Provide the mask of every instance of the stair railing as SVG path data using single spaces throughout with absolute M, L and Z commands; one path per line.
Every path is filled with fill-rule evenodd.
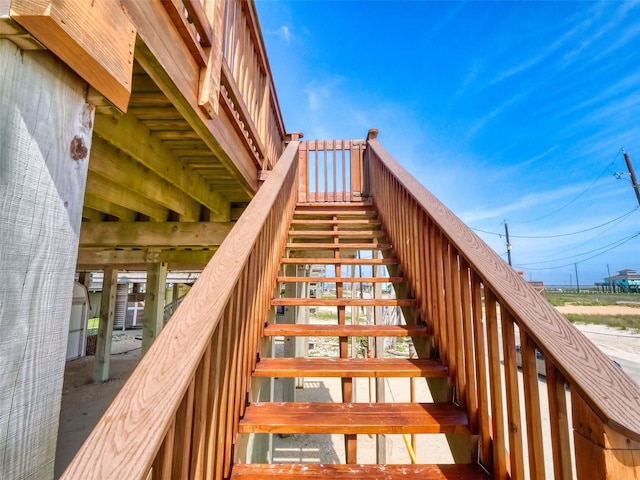
M 169 322 L 116 397 L 62 476 L 64 480 L 89 479 L 138 480 L 180 478 L 216 480 L 229 477 L 232 460 L 232 448 L 238 429 L 238 420 L 244 412 L 250 385 L 250 376 L 255 366 L 262 331 L 269 309 L 280 261 L 297 198 L 298 165 L 297 160 L 298 142 L 291 142 L 265 182 L 205 269 Z
M 370 131 L 365 157 L 370 173 L 370 193 L 419 306 L 420 313 L 434 333 L 434 348 L 449 370 L 458 403 L 467 409 L 472 430 L 479 438 L 478 460 L 498 479 L 547 478 L 570 479 L 640 478 L 640 387 L 574 327 L 462 222 L 392 158 L 375 138 L 376 132 Z M 537 350 L 544 356 L 547 395 L 543 395 L 544 382 L 540 382 L 536 366 Z M 540 405 L 548 407 L 548 415 L 544 415 Z M 517 369 L 521 362 L 522 374 Z

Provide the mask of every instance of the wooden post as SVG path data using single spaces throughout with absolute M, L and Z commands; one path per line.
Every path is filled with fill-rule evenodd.
M 86 84 L 49 52 L 20 51 L 11 41 L 0 38 L 0 209 L 0 372 L 0 477 L 4 480 L 28 478 L 53 478 L 57 432 L 82 210 L 92 132 L 94 109 L 85 102 Z
M 143 325 L 142 352 L 142 356 L 146 353 L 159 334 L 163 327 L 164 321 L 164 306 L 167 270 L 167 263 L 149 263 L 147 270 L 147 280 L 145 298 L 145 305 Z
M 376 462 L 382 464 L 387 464 L 386 434 L 378 434 L 376 437 Z M 377 378 L 375 387 L 376 395 L 376 402 L 383 403 L 386 401 L 385 394 L 385 378 Z M 384 358 L 385 354 L 385 337 L 375 337 L 375 358 Z M 374 321 L 375 325 L 384 325 L 384 317 L 381 305 L 374 308 Z M 378 299 L 382 299 L 382 285 L 379 281 L 373 284 L 373 298 Z M 382 266 L 377 265 L 373 267 L 373 277 L 382 277 Z M 383 258 L 380 252 L 372 251 L 372 258 Z
M 103 284 L 101 297 L 100 316 L 93 377 L 95 382 L 104 382 L 109 379 L 110 361 L 115 309 L 118 271 L 112 267 L 107 267 L 104 271 Z
M 578 393 L 572 391 L 571 401 L 577 478 L 582 479 L 627 480 L 635 480 L 640 478 L 640 442 L 632 440 L 608 427 L 593 411 Z
M 282 401 L 287 402 L 295 402 L 295 378 L 282 378 L 283 397 Z M 295 345 L 296 337 L 284 337 L 283 357 L 287 358 L 291 358 L 295 357 Z M 292 324 L 296 323 L 296 306 L 286 306 L 284 314 L 284 324 Z M 285 284 L 285 289 L 284 293 L 286 298 L 295 298 L 297 291 L 296 283 L 289 282 Z M 285 275 L 290 276 L 296 276 L 297 272 L 296 265 L 287 265 Z

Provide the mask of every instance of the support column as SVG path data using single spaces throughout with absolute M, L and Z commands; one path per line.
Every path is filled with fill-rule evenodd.
M 386 434 L 378 434 L 376 437 L 376 458 L 377 463 L 383 464 L 387 463 Z M 385 378 L 376 378 L 375 383 L 376 403 L 385 403 Z M 385 354 L 385 337 L 375 337 L 375 358 L 384 358 Z M 375 325 L 384 325 L 384 316 L 382 306 L 376 306 L 374 309 L 374 321 Z M 380 282 L 373 283 L 373 299 L 382 299 L 382 286 Z M 373 268 L 373 276 L 377 278 L 382 277 L 382 265 L 375 265 Z M 372 251 L 372 258 L 382 258 L 380 252 Z
M 283 397 L 282 401 L 287 402 L 295 402 L 295 378 L 282 378 Z M 284 337 L 283 354 L 284 358 L 291 358 L 295 357 L 295 349 L 296 337 Z M 283 319 L 285 324 L 294 324 L 296 320 L 296 306 L 285 306 Z M 297 290 L 297 284 L 293 282 L 287 282 L 285 286 L 284 294 L 286 298 L 296 298 Z M 286 265 L 285 270 L 285 275 L 293 277 L 297 275 L 296 265 Z
M 10 41 L 0 38 L 0 210 L 0 420 L 0 476 L 3 480 L 53 478 L 56 442 L 83 201 L 91 142 L 94 108 L 85 102 L 86 84 L 54 56 L 44 51 L 21 51 Z
M 109 379 L 110 361 L 115 309 L 118 271 L 112 267 L 107 267 L 104 271 L 103 284 L 101 298 L 100 315 L 95 358 L 93 378 L 95 382 L 104 382 Z
M 164 305 L 166 284 L 167 268 L 167 263 L 150 263 L 147 268 L 147 280 L 145 298 L 145 305 L 143 327 L 142 350 L 142 356 L 146 353 L 159 334 L 163 327 L 164 323 Z

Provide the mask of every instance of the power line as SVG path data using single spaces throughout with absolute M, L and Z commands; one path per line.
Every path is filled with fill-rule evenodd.
M 593 250 L 561 259 L 551 260 L 544 262 L 536 262 L 518 265 L 515 267 L 526 267 L 527 270 L 541 271 L 542 270 L 551 270 L 563 268 L 574 265 L 576 263 L 582 263 L 597 257 L 614 249 L 626 243 L 636 237 L 640 236 L 640 231 L 639 231 L 623 239 Z M 563 261 L 600 251 L 598 250 L 603 250 L 591 256 L 578 261 L 556 266 L 540 268 L 533 268 L 527 266 L 556 261 Z
M 539 217 L 532 219 L 528 220 L 518 221 L 511 220 L 512 223 L 516 223 L 520 224 L 525 223 L 532 223 L 551 216 L 564 209 L 576 201 L 580 198 L 596 184 L 604 175 L 607 171 L 615 162 L 618 156 L 622 152 L 618 151 L 611 162 L 607 165 L 594 181 L 583 191 L 575 197 L 570 201 L 559 208 L 551 212 Z
M 558 234 L 553 235 L 539 236 L 532 236 L 516 235 L 510 234 L 510 238 L 533 239 L 543 239 L 564 237 L 571 236 L 584 233 L 598 229 L 622 219 L 623 219 L 632 214 L 640 208 L 639 206 L 620 216 L 599 225 L 575 232 Z M 483 233 L 496 236 L 501 238 L 505 235 L 503 233 L 493 232 L 488 231 L 476 228 L 470 227 L 472 230 Z

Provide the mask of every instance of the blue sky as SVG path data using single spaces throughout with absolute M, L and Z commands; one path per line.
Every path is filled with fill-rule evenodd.
M 640 219 L 638 205 L 627 174 L 616 180 L 614 172 L 627 172 L 621 148 L 627 151 L 640 174 L 640 2 L 519 2 L 257 1 L 260 21 L 287 130 L 304 132 L 306 139 L 364 138 L 369 128 L 379 128 L 379 141 L 400 163 L 506 259 L 504 221 L 509 225 L 514 267 L 525 271 L 526 278 L 561 285 L 575 284 L 575 262 L 581 286 L 606 278 L 608 265 L 612 274 L 626 268 L 640 269 Z

